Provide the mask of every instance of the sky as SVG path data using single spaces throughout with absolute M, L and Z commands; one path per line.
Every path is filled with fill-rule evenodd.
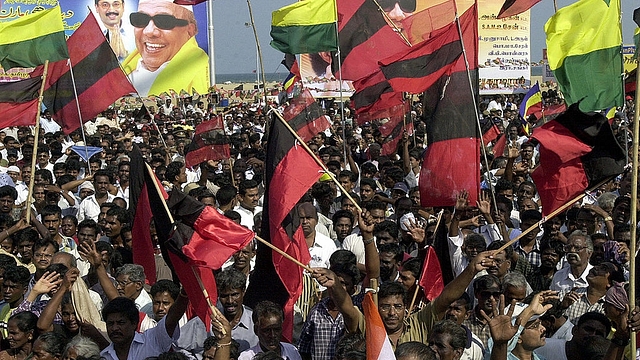
M 215 58 L 216 74 L 225 74 L 250 73 L 257 69 L 256 62 L 256 44 L 252 28 L 249 24 L 250 20 L 247 2 L 242 0 L 213 0 L 214 4 Z M 271 12 L 296 0 L 252 0 L 251 3 L 263 57 L 265 74 L 287 71 L 280 63 L 284 55 L 269 45 L 270 35 Z M 545 42 L 544 25 L 554 12 L 553 0 L 542 0 L 531 9 L 531 61 L 539 61 L 542 57 L 542 49 L 546 47 Z M 621 0 L 623 16 L 623 44 L 633 44 L 633 33 L 636 26 L 632 19 L 634 7 L 640 5 L 636 0 Z M 570 0 L 557 0 L 558 8 L 564 7 L 574 2 Z

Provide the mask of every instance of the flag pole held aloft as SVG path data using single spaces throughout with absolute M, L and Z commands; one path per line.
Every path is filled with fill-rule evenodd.
M 31 176 L 29 184 L 29 188 L 27 200 L 27 209 L 26 218 L 27 224 L 30 224 L 31 219 L 33 192 L 34 185 L 36 164 L 38 144 L 39 133 L 40 127 L 40 110 L 42 106 L 44 88 L 48 71 L 49 64 L 49 60 L 45 60 L 42 76 L 42 81 L 40 89 L 36 116 L 35 120 L 34 147 L 32 156 L 31 171 Z

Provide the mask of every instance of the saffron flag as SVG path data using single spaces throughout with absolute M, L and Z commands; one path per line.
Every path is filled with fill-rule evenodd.
M 50 9 L 33 13 L 11 21 L 0 23 L 0 64 L 6 70 L 15 67 L 34 67 L 44 64 L 46 60 L 53 62 L 69 58 L 60 6 L 59 5 Z
M 221 116 L 214 116 L 211 120 L 202 122 L 196 127 L 194 137 L 186 152 L 185 161 L 187 167 L 191 167 L 210 160 L 220 160 L 230 158 L 230 148 L 224 128 L 224 122 Z
M 296 204 L 322 174 L 322 169 L 297 141 L 294 136 L 279 119 L 274 118 L 269 135 L 265 168 L 265 203 L 262 221 L 262 235 L 266 240 L 304 264 L 308 264 L 311 258 L 300 223 Z M 258 243 L 255 268 L 251 276 L 245 299 L 248 306 L 252 306 L 262 300 L 270 300 L 281 305 L 284 310 L 285 317 L 283 327 L 283 336 L 290 341 L 293 335 L 293 307 L 302 291 L 302 270 L 299 266 L 275 252 L 265 245 Z
M 419 285 L 423 288 L 425 296 L 429 301 L 433 301 L 444 289 L 444 282 L 439 260 L 435 250 L 432 246 L 429 246 L 422 269 L 422 272 L 419 281 Z
M 422 206 L 454 206 L 457 194 L 464 189 L 469 192 L 469 202 L 474 203 L 478 198 L 480 180 L 479 153 L 480 145 L 479 132 L 476 125 L 477 116 L 475 102 L 478 81 L 477 62 L 477 9 L 475 5 L 468 10 L 469 15 L 460 18 L 472 24 L 462 24 L 464 44 L 469 62 L 469 75 L 467 71 L 464 58 L 459 57 L 450 74 L 443 75 L 424 93 L 423 102 L 426 117 L 428 146 L 425 153 L 419 181 Z
M 331 123 L 321 107 L 315 100 L 308 89 L 305 88 L 300 95 L 292 99 L 289 106 L 284 109 L 283 117 L 305 142 L 307 142 L 320 132 L 323 132 L 331 127 Z
M 0 83 L 0 113 L 2 116 L 0 119 L 0 128 L 15 126 L 27 126 L 35 124 L 38 111 L 38 100 L 39 92 L 42 82 L 42 78 L 38 77 L 12 82 Z
M 295 54 L 313 53 L 337 50 L 336 13 L 336 5 L 335 0 L 305 0 L 280 8 L 272 13 L 271 34 L 272 39 L 271 46 L 284 53 Z
M 45 87 L 44 103 L 62 127 L 64 132 L 68 134 L 81 126 L 81 118 L 84 123 L 93 118 L 106 109 L 119 98 L 136 91 L 123 72 L 117 59 L 101 30 L 93 14 L 89 14 L 85 20 L 69 39 L 67 43 L 70 55 L 70 60 L 59 61 L 50 65 Z M 79 116 L 70 67 L 73 66 L 73 76 L 82 117 Z M 42 69 L 33 72 L 41 75 Z
M 620 22 L 620 0 L 581 0 L 559 10 L 545 24 L 548 61 L 568 105 L 580 102 L 580 110 L 586 112 L 599 111 L 614 106 L 622 106 L 624 99 L 622 76 L 624 75 L 621 49 L 622 43 L 622 36 Z
M 382 320 L 377 307 L 374 302 L 371 292 L 366 292 L 362 305 L 365 319 L 365 326 L 366 348 L 367 360 L 383 360 L 396 359 L 395 355 Z
M 524 12 L 528 10 L 536 4 L 542 0 L 506 0 L 503 5 L 497 17 L 499 19 L 510 17 Z
M 599 113 L 589 115 L 579 111 L 579 103 L 570 106 L 568 110 L 557 118 L 534 130 L 532 138 L 540 144 L 540 164 L 531 174 L 538 189 L 542 203 L 544 215 L 549 214 L 579 194 L 605 180 L 623 172 L 626 162 L 626 158 L 624 150 L 617 141 L 606 117 Z

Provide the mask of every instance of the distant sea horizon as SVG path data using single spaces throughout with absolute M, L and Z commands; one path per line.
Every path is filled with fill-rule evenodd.
M 257 79 L 257 73 L 240 73 L 238 74 L 216 74 L 216 84 L 222 84 L 228 81 L 234 83 L 256 83 Z M 267 82 L 282 82 L 287 77 L 288 73 L 269 73 L 265 75 Z M 262 76 L 260 73 L 260 82 L 262 82 Z

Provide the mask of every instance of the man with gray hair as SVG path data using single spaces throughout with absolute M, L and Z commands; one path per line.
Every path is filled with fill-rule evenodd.
M 577 230 L 570 234 L 564 248 L 566 260 L 565 266 L 554 274 L 549 290 L 559 291 L 561 297 L 575 288 L 586 288 L 588 284 L 586 277 L 593 266 L 589 262 L 591 256 L 593 252 L 593 244 L 589 235 Z
M 525 277 L 522 273 L 513 271 L 505 275 L 502 281 L 502 285 L 503 293 L 505 297 L 505 304 L 511 304 L 512 300 L 516 300 L 517 303 L 523 303 L 525 298 L 529 295 L 528 287 L 528 283 Z
M 141 265 L 133 264 L 125 264 L 119 268 L 116 274 L 116 281 L 115 285 L 119 296 L 126 297 L 134 301 L 139 311 L 144 313 L 151 318 L 153 318 L 153 307 L 152 300 L 148 293 L 144 290 L 144 286 L 146 278 L 143 267 Z

